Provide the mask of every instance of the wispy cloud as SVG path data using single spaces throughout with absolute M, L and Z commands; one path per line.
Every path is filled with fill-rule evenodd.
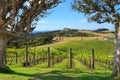
M 44 21 L 46 20 L 42 21 L 41 20 L 37 23 L 40 24 L 47 24 L 48 22 L 49 21 Z
M 78 22 L 83 23 L 87 23 L 89 21 L 85 20 L 81 20 Z

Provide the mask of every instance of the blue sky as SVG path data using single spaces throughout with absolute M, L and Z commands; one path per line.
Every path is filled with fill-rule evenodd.
M 85 14 L 79 13 L 77 12 L 72 10 L 71 8 L 71 4 L 69 3 L 73 0 L 65 0 L 67 1 L 59 5 L 53 9 L 52 9 L 48 11 L 53 12 L 47 16 L 40 19 L 37 24 L 39 24 L 35 27 L 37 28 L 33 31 L 44 31 L 48 30 L 46 31 L 50 30 L 48 31 L 54 30 L 58 30 L 62 29 L 66 27 L 75 29 L 79 29 L 84 30 L 82 29 L 89 30 L 95 30 L 99 28 L 107 28 L 111 30 L 114 30 L 114 26 L 111 24 L 107 23 L 99 24 L 95 22 L 87 22 L 87 17 L 83 15 Z

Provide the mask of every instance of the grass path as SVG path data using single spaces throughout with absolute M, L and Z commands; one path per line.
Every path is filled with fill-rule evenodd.
M 91 70 L 86 67 L 87 66 L 82 65 L 79 61 L 74 59 L 74 64 L 73 69 L 69 69 L 68 66 L 68 60 L 66 60 L 61 63 L 56 65 L 52 71 L 45 73 L 41 74 L 37 74 L 36 77 L 37 79 L 42 80 L 110 80 L 110 72 L 111 74 L 110 70 L 105 70 L 107 69 L 103 67 L 99 67 L 94 70 Z
M 22 64 L 13 65 L 9 65 L 11 69 L 12 69 L 16 72 L 12 73 L 6 74 L 0 74 L 0 80 L 112 80 L 114 79 L 110 79 L 110 72 L 111 74 L 110 70 L 106 70 L 106 68 L 97 66 L 95 70 L 91 70 L 86 67 L 87 66 L 82 65 L 79 61 L 74 59 L 74 61 L 73 59 L 74 64 L 72 69 L 68 68 L 68 59 L 66 59 L 60 63 L 57 64 L 53 67 L 55 68 L 47 68 L 47 63 L 40 64 L 32 67 L 26 68 L 24 68 L 20 65 Z

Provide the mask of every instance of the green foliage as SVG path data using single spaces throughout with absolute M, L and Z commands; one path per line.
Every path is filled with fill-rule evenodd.
M 25 48 L 18 48 L 20 49 L 16 48 L 7 48 L 7 54 L 12 53 L 16 53 L 20 55 L 25 53 Z
M 78 32 L 80 31 L 76 29 L 72 29 L 66 28 L 62 30 L 57 32 L 56 34 L 57 36 L 68 37 L 95 37 L 96 35 L 92 33 L 90 33 Z
M 20 37 L 10 40 L 7 45 L 9 46 L 7 47 L 17 47 L 15 48 L 25 47 L 26 45 L 33 46 L 37 46 L 46 44 L 54 42 L 53 41 L 53 36 L 54 35 L 50 34 L 50 32 L 47 32 L 43 33 L 33 33 Z
M 95 52 L 95 59 L 110 60 L 112 60 L 113 55 L 114 51 L 114 46 L 113 41 L 107 41 L 91 40 L 81 40 L 79 41 L 75 41 L 67 42 L 62 44 L 58 44 L 57 46 L 57 44 L 52 46 L 51 48 L 50 46 L 51 51 L 51 55 L 58 57 L 59 56 L 67 56 L 65 57 L 69 56 L 69 50 L 71 47 L 73 51 L 72 51 L 75 58 L 84 58 L 89 59 L 91 54 L 92 48 L 94 48 Z M 48 51 L 47 48 L 30 48 L 29 46 L 29 52 L 30 54 L 43 55 L 47 55 Z M 7 52 L 10 53 L 18 53 L 20 55 L 25 54 L 25 48 L 19 49 L 14 48 L 11 48 L 7 49 Z
M 112 41 L 102 41 L 94 40 L 86 41 L 82 40 L 80 41 L 75 41 L 69 42 L 62 44 L 56 45 L 53 47 L 57 48 L 62 51 L 66 53 L 69 53 L 69 48 L 73 48 L 74 57 L 81 58 L 90 58 L 91 52 L 93 47 L 95 51 L 95 58 L 98 59 L 106 60 L 109 59 L 111 60 L 112 59 L 114 51 L 114 45 Z M 111 58 L 109 58 L 110 56 Z
M 89 21 L 94 21 L 100 23 L 108 22 L 114 24 L 119 23 L 119 18 L 116 18 L 116 16 L 120 17 L 119 13 L 120 14 L 119 8 L 120 9 L 118 6 L 120 5 L 120 3 L 119 5 L 120 1 L 118 0 L 74 0 L 74 3 L 72 4 L 72 8 L 77 11 L 80 12 L 84 13 L 84 14 L 89 16 L 88 22 Z

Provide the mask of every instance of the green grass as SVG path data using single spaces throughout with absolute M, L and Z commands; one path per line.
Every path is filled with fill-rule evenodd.
M 111 78 L 111 71 L 108 67 L 107 69 L 107 65 L 101 66 L 100 66 L 97 64 L 95 64 L 95 68 L 94 70 L 90 70 L 89 68 L 85 66 L 79 61 L 75 59 L 73 60 L 74 64 L 73 63 L 73 67 L 71 70 L 68 66 L 69 64 L 69 60 L 67 59 L 66 59 L 60 63 L 55 64 L 54 67 L 48 68 L 47 66 L 47 62 L 26 68 L 24 66 L 23 68 L 21 63 L 18 64 L 8 65 L 14 72 L 6 74 L 4 74 L 0 73 L 0 80 L 113 80 L 115 79 Z M 112 58 L 109 58 L 109 56 L 113 56 L 114 45 L 112 41 L 108 41 L 88 40 L 81 40 L 79 41 L 74 41 L 58 44 L 51 46 L 51 54 L 57 57 L 58 56 L 68 56 L 69 54 L 69 48 L 72 48 L 73 50 L 73 54 L 74 58 L 86 58 L 89 60 L 91 52 L 91 49 L 94 48 L 95 50 L 95 58 L 98 59 L 106 60 L 108 59 L 112 61 Z M 44 51 L 44 54 L 47 54 L 47 49 L 45 46 L 43 51 L 43 46 L 41 50 L 40 48 L 35 49 L 35 48 L 30 50 L 30 53 L 34 53 L 34 51 L 36 55 L 42 55 Z M 12 52 L 16 51 L 20 55 L 25 53 L 25 49 L 8 49 L 8 52 Z
M 64 61 L 55 65 L 54 68 L 47 68 L 46 65 L 46 63 L 41 64 L 31 67 L 25 68 L 20 65 L 22 64 L 13 65 L 9 65 L 10 68 L 15 71 L 16 72 L 14 72 L 7 74 L 0 74 L 0 80 L 17 80 L 15 79 L 20 80 L 113 80 L 110 78 L 111 72 L 110 70 L 103 67 L 99 67 L 98 65 L 95 69 L 96 70 L 91 70 L 86 67 L 87 66 L 82 65 L 79 61 L 74 59 L 73 62 L 74 60 L 74 65 L 72 69 L 68 68 L 68 59 L 65 59 Z M 43 67 L 44 65 L 45 67 Z

